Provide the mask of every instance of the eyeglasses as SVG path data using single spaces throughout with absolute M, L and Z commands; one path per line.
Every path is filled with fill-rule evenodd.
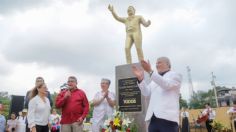
M 103 84 L 108 84 L 110 83 L 104 82 L 100 83 Z
M 72 82 L 76 82 L 74 80 L 71 80 L 67 81 L 68 83 Z

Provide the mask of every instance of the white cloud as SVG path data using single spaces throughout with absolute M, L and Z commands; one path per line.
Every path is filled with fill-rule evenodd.
M 72 0 L 52 0 L 50 1 L 32 2 L 24 6 L 18 3 L 5 3 L 4 7 L 0 11 L 0 61 L 2 65 L 0 67 L 0 82 L 11 94 L 24 94 L 27 90 L 33 86 L 35 77 L 40 75 L 45 78 L 51 91 L 55 90 L 66 80 L 69 75 L 76 75 L 80 81 L 80 85 L 87 93 L 91 100 L 96 90 L 100 88 L 99 84 L 101 78 L 106 77 L 111 78 L 114 83 L 115 76 L 115 66 L 125 63 L 124 47 L 125 35 L 125 29 L 124 25 L 116 21 L 107 9 L 107 5 L 111 2 L 119 16 L 127 16 L 127 9 L 128 5 L 135 5 L 137 13 L 143 16 L 146 20 L 150 19 L 152 22 L 151 26 L 147 28 L 142 27 L 143 37 L 143 47 L 145 58 L 149 59 L 153 65 L 158 56 L 169 56 L 172 62 L 173 69 L 182 73 L 184 77 L 182 92 L 187 99 L 188 93 L 186 66 L 190 66 L 195 90 L 206 90 L 210 88 L 211 72 L 215 73 L 220 84 L 236 84 L 234 79 L 236 62 L 234 59 L 236 55 L 235 39 L 234 34 L 236 33 L 235 24 L 235 9 L 233 0 L 225 1 L 206 1 L 202 0 L 194 2 L 192 1 L 151 1 L 148 3 L 145 1 L 112 1 L 104 1 L 84 0 L 80 1 Z M 134 46 L 131 52 L 135 61 L 138 60 Z M 114 91 L 115 82 L 110 88 Z M 24 75 L 25 79 L 20 76 Z

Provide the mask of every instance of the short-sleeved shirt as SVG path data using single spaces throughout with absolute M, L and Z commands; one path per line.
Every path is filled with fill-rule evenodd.
M 189 113 L 187 111 L 183 111 L 182 113 L 181 111 L 181 117 L 183 118 L 187 117 L 188 118 L 189 117 Z
M 17 120 L 16 119 L 14 120 L 8 120 L 7 123 L 9 129 L 10 127 L 10 132 L 13 132 L 11 130 L 12 128 L 16 128 L 17 124 Z
M 0 132 L 4 132 L 5 128 L 6 120 L 4 116 L 2 115 L 0 115 Z
M 112 116 L 114 108 L 110 106 L 106 99 L 105 99 L 101 102 L 102 103 L 96 106 L 94 106 L 93 114 L 93 118 L 92 122 L 95 123 L 96 123 L 104 119 L 104 118 Z M 98 91 L 95 95 L 94 100 L 99 100 L 103 98 L 105 93 L 101 91 L 99 93 Z M 108 93 L 108 97 L 113 101 L 115 100 L 115 94 L 109 91 Z
M 49 118 L 49 123 L 51 124 L 55 124 L 59 123 L 61 118 L 59 114 L 54 114 L 56 115 L 52 114 L 51 114 Z

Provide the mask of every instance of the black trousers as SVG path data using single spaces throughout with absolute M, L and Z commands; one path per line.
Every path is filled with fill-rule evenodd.
M 234 125 L 236 131 L 236 121 L 234 119 Z
M 153 115 L 150 122 L 148 130 L 150 132 L 178 132 L 178 126 L 177 122 L 170 121 L 163 119 L 154 117 L 156 116 L 154 115 Z
M 211 124 L 213 121 L 214 120 L 209 120 L 209 118 L 206 122 L 206 127 L 208 132 L 211 132 L 212 128 Z
M 28 128 L 28 123 L 26 123 L 26 132 L 30 132 L 30 128 Z
M 182 117 L 182 125 L 181 132 L 190 132 L 189 121 L 188 122 L 188 117 L 184 117 L 183 119 Z
M 48 125 L 44 126 L 36 125 L 36 131 L 39 132 L 49 132 L 49 130 Z

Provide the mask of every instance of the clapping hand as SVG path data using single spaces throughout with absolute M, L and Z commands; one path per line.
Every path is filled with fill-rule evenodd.
M 141 69 L 140 69 L 137 67 L 133 65 L 132 67 L 132 71 L 134 75 L 138 78 L 139 81 L 142 81 L 144 77 L 144 71 Z
M 104 98 L 108 98 L 108 91 L 106 91 L 104 95 Z
M 146 72 L 150 73 L 152 71 L 151 66 L 149 61 L 141 60 L 141 65 Z

